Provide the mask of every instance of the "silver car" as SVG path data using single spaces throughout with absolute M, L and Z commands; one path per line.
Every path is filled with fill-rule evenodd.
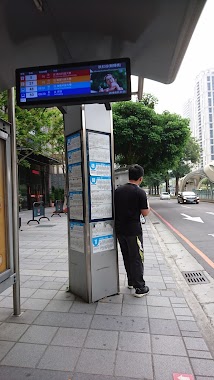
M 162 192 L 160 195 L 160 200 L 165 200 L 166 199 L 170 200 L 170 194 L 167 192 Z

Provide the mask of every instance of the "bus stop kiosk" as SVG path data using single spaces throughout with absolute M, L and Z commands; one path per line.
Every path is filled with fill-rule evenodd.
M 69 290 L 90 303 L 119 292 L 119 276 L 116 237 L 114 231 L 114 209 L 113 205 L 114 187 L 113 125 L 112 120 L 111 101 L 131 100 L 131 71 L 129 58 L 119 58 L 117 59 L 74 63 L 58 65 L 26 68 L 20 68 L 16 70 L 16 93 L 17 104 L 23 108 L 47 106 L 51 107 L 55 105 L 61 109 L 64 115 L 67 176 L 68 220 Z M 41 80 L 43 85 L 41 90 Z
M 114 226 L 113 196 L 114 182 L 113 174 L 114 170 L 113 141 L 112 111 L 106 109 L 104 104 L 87 105 L 67 107 L 67 112 L 64 116 L 66 145 L 68 192 L 68 206 L 69 264 L 69 290 L 90 303 L 119 292 L 119 280 L 117 247 Z
M 13 200 L 12 187 L 12 168 L 11 161 L 12 154 L 11 133 L 11 125 L 0 118 L 0 294 L 5 290 L 12 285 L 16 284 L 16 277 L 14 261 L 13 231 L 14 227 L 13 221 L 12 198 Z

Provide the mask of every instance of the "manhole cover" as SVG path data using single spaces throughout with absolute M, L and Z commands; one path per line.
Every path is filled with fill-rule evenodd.
M 183 275 L 187 282 L 187 283 L 192 284 L 198 284 L 209 283 L 208 279 L 205 276 L 202 271 L 196 271 L 198 272 L 192 271 L 188 271 L 190 272 L 182 272 Z
M 46 228 L 51 227 L 56 226 L 54 225 L 39 225 L 35 227 L 48 227 Z

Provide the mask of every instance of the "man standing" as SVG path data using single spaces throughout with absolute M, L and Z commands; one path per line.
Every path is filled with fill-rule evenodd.
M 150 211 L 145 191 L 139 187 L 143 179 L 144 169 L 140 165 L 134 164 L 129 169 L 129 183 L 119 187 L 115 191 L 115 226 L 117 238 L 120 245 L 128 280 L 128 288 L 135 288 L 135 297 L 141 297 L 149 293 L 149 287 L 145 285 L 145 282 L 143 277 L 144 269 L 143 261 L 144 263 L 143 238 L 140 220 L 140 215 L 147 216 Z

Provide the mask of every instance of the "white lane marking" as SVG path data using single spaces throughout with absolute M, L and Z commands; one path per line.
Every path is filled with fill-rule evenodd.
M 202 219 L 199 217 L 192 217 L 188 215 L 184 214 L 180 214 L 185 217 L 184 218 L 184 219 L 196 222 L 204 223 Z
M 192 207 L 188 206 L 182 205 L 181 207 L 185 208 L 189 208 L 188 209 Z
M 210 236 L 214 237 L 214 234 L 207 234 Z
M 208 214 L 214 215 L 214 212 L 205 212 Z

